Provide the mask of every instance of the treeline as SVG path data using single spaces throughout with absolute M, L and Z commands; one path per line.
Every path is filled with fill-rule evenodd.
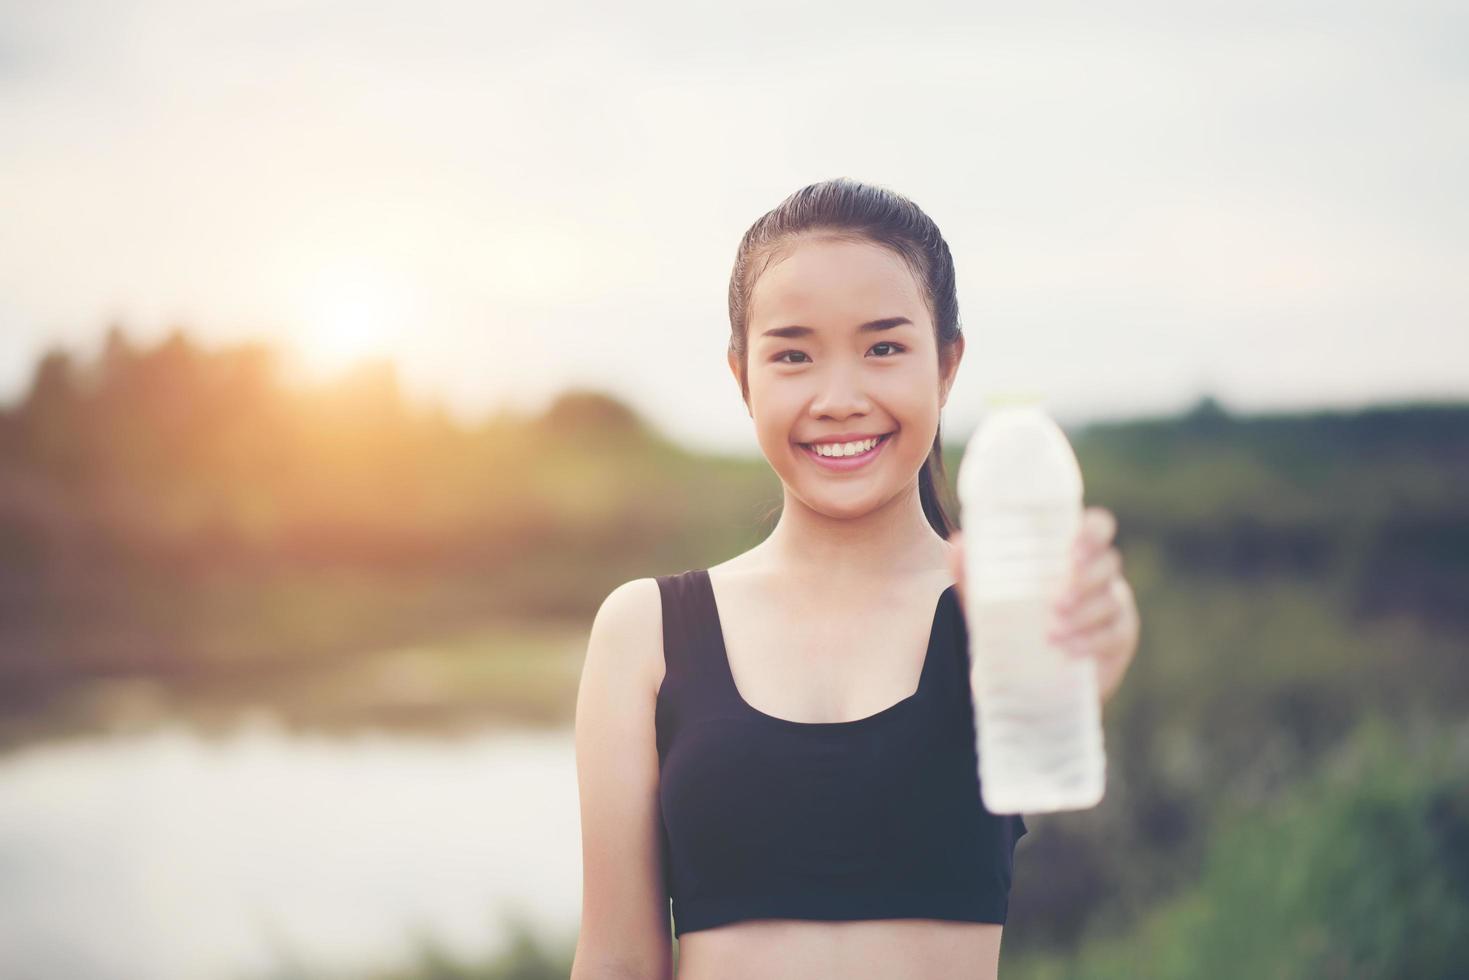
M 389 362 L 370 363 L 333 383 L 291 388 L 282 382 L 276 353 L 261 343 L 204 351 L 178 331 L 149 349 L 138 347 L 114 326 L 94 363 L 82 363 L 64 349 L 45 354 L 22 401 L 0 413 L 0 465 L 5 475 L 4 512 L 11 551 L 25 557 L 42 550 L 38 534 L 74 545 L 109 543 L 154 557 L 225 562 L 258 559 L 307 562 L 432 562 L 489 557 L 552 528 L 597 539 L 625 534 L 667 516 L 665 507 L 650 504 L 604 463 L 615 458 L 631 471 L 673 453 L 627 406 L 592 391 L 568 391 L 538 418 L 503 412 L 475 426 L 460 425 L 438 407 L 407 403 Z
M 0 409 L 0 537 L 7 571 L 40 582 L 59 565 L 69 571 L 113 553 L 183 564 L 476 564 L 492 570 L 537 549 L 572 551 L 580 564 L 630 552 L 640 556 L 671 535 L 683 549 L 734 523 L 744 534 L 780 495 L 762 460 L 699 459 L 679 450 L 623 403 L 595 391 L 569 391 L 538 417 L 504 411 L 473 426 L 454 421 L 439 406 L 407 403 L 389 362 L 369 364 L 333 383 L 291 388 L 282 382 L 276 353 L 261 343 L 204 351 L 179 331 L 151 347 L 139 347 L 113 326 L 95 360 L 86 364 L 64 349 L 43 356 L 20 403 Z M 1431 613 L 1451 615 L 1463 606 L 1436 591 L 1437 575 L 1420 582 L 1415 565 L 1430 558 L 1451 578 L 1462 573 L 1469 536 L 1469 404 L 1386 406 L 1359 411 L 1259 417 L 1233 416 L 1207 397 L 1184 417 L 1095 424 L 1072 433 L 1086 474 L 1088 498 L 1124 513 L 1123 537 L 1159 539 L 1173 561 L 1234 576 L 1283 572 L 1323 575 L 1393 565 Z M 952 479 L 963 441 L 949 431 L 946 454 Z M 1376 596 L 1390 607 L 1403 597 Z
M 1208 397 L 1182 417 L 1088 426 L 1077 442 L 1089 495 L 1116 509 L 1124 538 L 1154 543 L 1166 563 L 1195 575 L 1250 581 L 1280 576 L 1315 582 L 1341 593 L 1356 613 L 1375 616 L 1399 613 L 1469 628 L 1469 465 L 1469 402 L 1366 407 L 1360 410 L 1249 417 L 1230 415 Z

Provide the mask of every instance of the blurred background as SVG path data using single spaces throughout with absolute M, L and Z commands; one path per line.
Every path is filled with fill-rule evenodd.
M 761 541 L 781 496 L 725 364 L 727 277 L 741 233 L 804 183 L 845 174 L 905 192 L 936 219 L 955 253 L 968 351 L 943 419 L 949 476 L 993 395 L 1040 390 L 1076 445 L 1090 502 L 1111 508 L 1144 623 L 1139 657 L 1105 714 L 1109 790 L 1095 810 L 1028 818 L 1001 958 L 1004 977 L 1453 977 L 1469 963 L 1469 201 L 1469 15 L 1447 3 L 1025 5 L 511 5 L 456 2 L 0 2 L 0 974 L 21 978 L 565 978 L 580 914 L 580 837 L 571 722 L 586 637 L 599 601 L 621 581 L 714 564 Z

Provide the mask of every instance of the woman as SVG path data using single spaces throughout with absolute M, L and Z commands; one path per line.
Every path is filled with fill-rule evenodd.
M 951 253 L 933 222 L 912 202 L 885 189 L 841 179 L 807 186 L 755 223 L 741 241 L 729 287 L 730 363 L 765 456 L 783 482 L 784 507 L 772 533 L 753 549 L 710 568 L 625 582 L 607 597 L 594 619 L 576 709 L 576 742 L 583 842 L 583 912 L 573 979 L 671 976 L 670 899 L 681 980 L 995 977 L 1015 840 L 1027 831 L 1021 816 L 989 814 L 979 797 L 958 540 L 935 488 L 942 485 L 939 420 L 963 353 Z M 1087 508 L 1076 546 L 1076 565 L 1051 636 L 1078 655 L 1097 657 L 1103 697 L 1114 692 L 1136 648 L 1139 618 L 1112 539 L 1116 522 L 1103 508 Z

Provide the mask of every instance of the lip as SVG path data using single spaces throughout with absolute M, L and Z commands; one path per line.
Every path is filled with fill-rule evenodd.
M 796 444 L 803 454 L 818 465 L 829 470 L 841 472 L 862 468 L 877 458 L 891 441 L 895 431 L 883 435 L 877 445 L 867 452 L 859 455 L 842 457 L 824 457 L 817 454 L 805 444 Z
M 886 435 L 892 433 L 848 432 L 827 435 L 818 440 L 804 442 L 797 445 L 808 444 L 812 442 L 835 443 L 858 441 L 877 436 Z

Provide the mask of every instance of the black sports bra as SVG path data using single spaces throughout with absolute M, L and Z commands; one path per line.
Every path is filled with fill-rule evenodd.
M 953 584 L 938 597 L 918 688 L 912 695 L 874 714 L 848 722 L 799 722 L 768 715 L 745 702 L 734 684 L 707 570 L 701 569 L 657 577 L 662 602 L 665 675 L 656 699 L 656 742 L 660 765 L 659 795 L 664 881 L 671 903 L 675 935 L 756 917 L 831 920 L 918 918 L 1005 923 L 1016 841 L 1028 831 L 1020 815 L 994 815 L 984 807 L 979 791 L 976 734 L 970 690 L 967 634 Z

